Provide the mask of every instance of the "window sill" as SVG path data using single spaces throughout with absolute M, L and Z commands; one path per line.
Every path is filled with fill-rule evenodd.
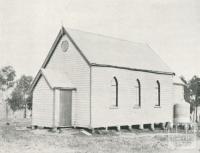
M 141 106 L 137 105 L 132 108 L 134 109 L 141 109 Z
M 109 109 L 119 109 L 119 107 L 117 106 L 110 106 Z
M 161 108 L 161 106 L 154 106 L 154 108 Z

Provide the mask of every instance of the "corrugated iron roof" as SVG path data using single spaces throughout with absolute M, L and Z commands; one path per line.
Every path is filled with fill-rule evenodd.
M 42 73 L 46 80 L 49 84 L 51 88 L 61 88 L 70 89 L 74 89 L 74 86 L 73 85 L 67 76 L 68 75 L 64 72 L 61 72 L 57 70 L 49 69 L 41 69 L 41 73 Z
M 53 44 L 43 64 L 42 63 L 42 68 L 46 69 L 46 66 L 54 52 L 57 45 L 62 36 L 66 34 L 67 36 L 76 48 L 87 63 L 88 65 L 93 66 L 111 67 L 131 70 L 138 71 L 160 74 L 175 75 L 171 69 L 165 63 L 147 44 L 143 43 L 136 43 L 126 40 L 101 35 L 68 28 L 66 29 L 62 27 Z M 39 71 L 33 82 L 30 88 L 30 92 L 33 90 L 39 78 L 40 74 Z M 60 86 L 67 86 L 63 81 L 54 80 L 53 82 L 59 82 Z M 58 77 L 53 77 L 56 78 Z
M 173 72 L 163 61 L 147 44 L 143 43 L 136 43 L 129 41 L 102 35 L 86 32 L 81 31 L 68 28 L 66 30 L 67 32 L 71 37 L 80 49 L 91 64 L 99 64 L 110 65 L 114 66 L 132 68 L 146 70 L 158 71 L 167 72 Z

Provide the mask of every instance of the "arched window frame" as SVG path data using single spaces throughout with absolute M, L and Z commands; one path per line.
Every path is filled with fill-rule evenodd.
M 141 83 L 139 79 L 137 79 L 136 81 L 137 83 L 137 87 L 136 85 L 137 91 L 137 96 L 136 94 L 137 97 L 137 101 L 138 99 L 137 104 L 137 106 L 141 107 Z
M 161 88 L 160 83 L 157 79 L 156 83 L 157 85 L 156 89 L 157 91 L 157 102 L 156 106 L 160 106 L 161 102 Z
M 115 88 L 115 103 L 114 107 L 118 107 L 118 80 L 116 76 L 114 76 L 112 80 L 111 86 L 113 87 L 114 85 Z M 113 83 L 114 81 L 114 84 Z

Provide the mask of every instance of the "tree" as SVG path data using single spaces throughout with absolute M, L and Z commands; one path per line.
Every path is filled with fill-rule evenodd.
M 16 75 L 15 72 L 15 71 L 12 66 L 6 66 L 0 69 L 0 90 L 5 91 L 12 87 L 13 87 L 14 83 L 14 79 Z
M 193 76 L 191 80 L 187 81 L 186 80 L 183 76 L 179 78 L 181 78 L 181 79 L 185 84 L 184 94 L 185 100 L 191 104 L 190 107 L 191 105 L 191 112 L 193 112 L 200 104 L 200 79 L 199 77 L 195 75 L 196 76 Z M 197 114 L 197 111 L 196 112 Z
M 8 102 L 10 106 L 13 111 L 24 109 L 24 116 L 26 119 L 26 109 L 29 108 L 27 109 L 32 109 L 32 96 L 30 92 L 29 94 L 29 88 L 30 86 L 32 81 L 32 77 L 30 76 L 22 75 L 21 78 L 16 81 L 16 85 L 14 89 L 11 94 L 10 98 L 8 98 Z
M 22 96 L 20 91 L 15 88 L 12 92 L 10 97 L 7 99 L 8 103 L 9 104 L 11 109 L 15 112 L 17 110 L 19 110 L 24 109 L 23 96 Z
M 14 82 L 15 76 L 16 76 L 14 68 L 11 66 L 4 66 L 6 67 L 2 67 L 0 70 L 0 90 L 2 91 L 3 95 L 3 100 L 6 104 L 6 119 L 8 119 L 8 107 L 6 99 L 7 97 L 8 91 L 12 86 L 13 88 Z
M 186 80 L 184 76 L 180 76 L 180 78 L 184 84 L 185 85 L 184 88 L 184 97 L 185 101 L 189 102 L 190 103 L 191 103 L 190 94 L 191 96 L 189 86 L 189 82 Z

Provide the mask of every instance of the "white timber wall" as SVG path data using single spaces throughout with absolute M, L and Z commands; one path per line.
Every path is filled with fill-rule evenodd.
M 127 125 L 148 124 L 152 123 L 173 122 L 173 89 L 172 76 L 168 75 L 162 75 L 150 73 L 133 71 L 121 69 L 100 67 L 92 67 L 92 127 L 99 127 L 123 125 Z M 114 76 L 118 79 L 118 84 L 119 88 L 118 95 L 118 108 L 111 108 L 111 81 Z M 137 103 L 137 99 L 136 90 L 137 83 L 136 79 L 139 79 L 141 84 L 141 108 L 135 107 Z M 156 81 L 159 80 L 161 87 L 161 108 L 155 108 L 155 104 L 156 104 L 158 100 L 157 93 L 157 86 Z
M 39 80 L 33 92 L 33 100 L 32 117 L 32 125 L 42 126 L 47 127 L 52 127 L 53 123 L 53 90 L 50 89 L 46 81 L 43 76 L 39 79 Z
M 89 66 L 79 53 L 74 46 L 70 41 L 67 36 L 63 36 L 57 46 L 49 62 L 46 67 L 47 69 L 49 68 L 54 69 L 65 72 L 67 73 L 69 78 L 74 86 L 75 88 L 76 86 L 77 91 L 73 92 L 72 99 L 72 122 L 73 126 L 88 127 L 89 127 L 90 121 L 90 68 Z M 66 53 L 61 50 L 61 42 L 66 39 L 69 43 L 69 48 Z

